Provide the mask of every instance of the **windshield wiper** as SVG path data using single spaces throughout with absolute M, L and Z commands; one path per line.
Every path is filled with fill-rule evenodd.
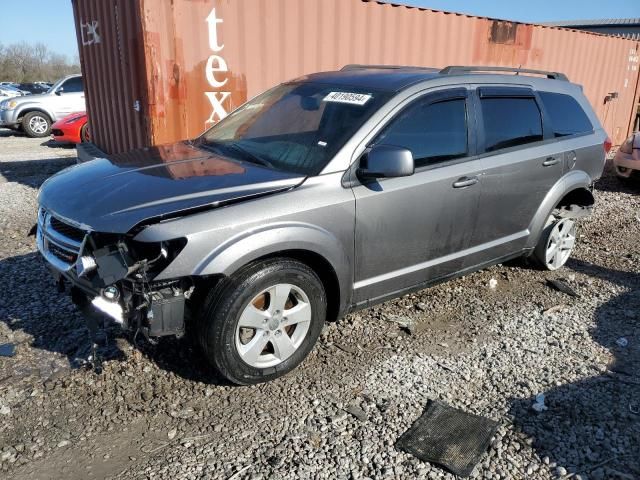
M 234 143 L 225 143 L 214 141 L 209 141 L 205 142 L 199 142 L 199 147 L 212 151 L 219 154 L 223 153 L 223 149 L 232 149 L 241 154 L 243 160 L 262 165 L 272 169 L 276 169 L 272 163 L 265 159 L 260 157 Z
M 276 169 L 275 168 L 272 163 L 267 160 L 256 155 L 235 143 L 230 143 L 223 146 L 231 148 L 241 153 L 245 159 L 268 167 L 272 169 Z

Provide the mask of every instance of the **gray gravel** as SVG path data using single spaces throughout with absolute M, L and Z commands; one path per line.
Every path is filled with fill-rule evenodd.
M 579 245 L 567 268 L 553 273 L 536 270 L 520 262 L 495 267 L 352 315 L 326 327 L 319 344 L 303 366 L 279 381 L 253 387 L 231 387 L 212 376 L 201 357 L 187 341 L 163 340 L 157 347 L 143 343 L 137 346 L 116 330 L 111 331 L 104 374 L 97 377 L 79 362 L 88 349 L 86 329 L 67 298 L 56 293 L 27 233 L 34 221 L 36 188 L 47 176 L 73 161 L 73 149 L 52 147 L 0 131 L 0 343 L 16 342 L 16 356 L 0 359 L 0 477 L 19 479 L 142 478 L 283 478 L 453 478 L 450 474 L 395 449 L 394 442 L 421 413 L 428 399 L 440 399 L 456 407 L 498 420 L 502 424 L 490 449 L 474 472 L 474 478 L 539 478 L 640 479 L 640 222 L 640 186 L 624 186 L 608 175 L 598 185 L 596 215 L 582 223 Z M 576 299 L 548 287 L 546 279 L 562 279 L 581 295 Z

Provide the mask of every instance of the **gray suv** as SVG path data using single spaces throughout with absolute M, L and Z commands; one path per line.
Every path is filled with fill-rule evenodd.
M 54 122 L 72 113 L 86 111 L 82 77 L 78 75 L 71 75 L 61 79 L 52 86 L 46 93 L 22 96 L 4 100 L 0 102 L 0 126 L 23 131 L 30 137 L 45 137 L 51 134 L 51 127 Z
M 557 270 L 568 260 L 576 240 L 576 219 L 589 214 L 594 204 L 592 187 L 603 171 L 607 136 L 580 88 L 558 73 L 523 70 L 508 73 L 497 67 L 449 67 L 442 70 L 424 68 L 349 66 L 340 71 L 309 75 L 278 86 L 246 103 L 195 140 L 107 156 L 71 167 L 46 180 L 39 193 L 37 244 L 61 288 L 69 287 L 73 301 L 84 311 L 91 331 L 106 317 L 150 338 L 192 332 L 215 370 L 232 382 L 248 385 L 277 378 L 295 368 L 311 352 L 325 321 L 435 283 L 517 257 L 530 256 L 546 269 Z

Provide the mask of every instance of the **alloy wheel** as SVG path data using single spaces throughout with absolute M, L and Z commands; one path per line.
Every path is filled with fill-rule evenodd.
M 236 349 L 242 360 L 249 365 L 256 368 L 266 368 L 275 366 L 283 362 L 293 355 L 302 344 L 309 330 L 312 316 L 312 309 L 308 297 L 304 291 L 295 285 L 282 283 L 265 289 L 253 298 L 244 309 L 238 321 L 235 336 Z
M 29 127 L 35 134 L 42 135 L 47 131 L 48 127 L 48 123 L 46 119 L 41 116 L 37 115 L 32 117 L 29 121 Z
M 565 218 L 555 223 L 548 238 L 545 254 L 545 259 L 546 265 L 549 270 L 556 270 L 564 265 L 570 256 L 575 245 L 576 235 L 576 223 L 573 219 Z

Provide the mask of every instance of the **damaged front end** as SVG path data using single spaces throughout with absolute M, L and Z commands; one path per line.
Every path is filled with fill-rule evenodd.
M 97 327 L 96 314 L 102 314 L 121 325 L 123 329 L 142 334 L 148 339 L 169 335 L 183 336 L 185 327 L 185 305 L 194 288 L 192 281 L 189 277 L 174 280 L 154 281 L 155 277 L 171 263 L 185 246 L 187 242 L 186 237 L 160 243 L 147 243 L 135 241 L 131 235 L 99 233 L 62 219 L 40 208 L 36 236 L 38 249 L 50 265 L 59 288 L 64 291 L 69 285 L 72 300 L 85 315 L 89 329 L 94 333 Z

